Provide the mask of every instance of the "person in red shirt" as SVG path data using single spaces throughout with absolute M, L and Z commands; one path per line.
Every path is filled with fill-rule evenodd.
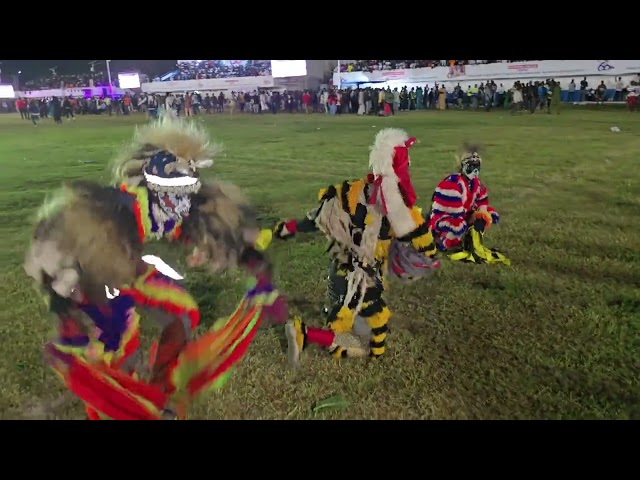
M 29 117 L 27 109 L 27 102 L 23 99 L 19 98 L 16 102 L 16 107 L 21 115 L 21 119 L 29 119 Z
M 306 90 L 302 96 L 302 103 L 304 107 L 305 113 L 309 113 L 309 104 L 311 99 L 310 95 Z

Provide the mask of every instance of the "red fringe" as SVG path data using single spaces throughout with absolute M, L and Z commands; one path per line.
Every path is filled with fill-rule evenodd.
M 67 383 L 71 391 L 92 407 L 115 420 L 158 420 L 159 417 L 150 412 L 128 395 L 115 391 L 111 385 L 103 378 L 101 378 L 85 364 L 79 362 L 74 358 L 71 365 L 67 379 Z
M 200 319 L 199 309 L 188 309 L 167 301 L 159 301 L 146 296 L 138 290 L 130 288 L 121 290 L 121 293 L 127 295 L 131 295 L 137 303 L 141 303 L 150 307 L 161 309 L 170 314 L 178 316 L 187 314 L 191 321 L 191 328 L 195 329 L 199 323 Z
M 167 399 L 167 395 L 162 392 L 159 388 L 148 383 L 136 380 L 134 378 L 122 371 L 113 369 L 105 365 L 97 365 L 95 370 L 109 376 L 127 390 L 133 394 L 142 397 L 153 404 L 156 408 L 160 409 L 165 406 Z

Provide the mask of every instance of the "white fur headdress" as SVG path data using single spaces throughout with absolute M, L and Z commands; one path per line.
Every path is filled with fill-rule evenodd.
M 395 128 L 387 128 L 379 131 L 370 150 L 369 166 L 375 178 L 375 184 L 378 189 L 378 194 L 371 197 L 382 207 L 397 237 L 402 237 L 414 230 L 416 226 L 399 185 L 408 181 L 408 171 L 399 175 L 398 162 L 404 160 L 407 164 L 399 168 L 408 168 L 408 153 L 403 149 L 407 149 L 416 141 L 406 131 Z M 409 182 L 408 186 L 413 196 L 413 190 Z M 403 158 L 397 157 L 400 150 Z

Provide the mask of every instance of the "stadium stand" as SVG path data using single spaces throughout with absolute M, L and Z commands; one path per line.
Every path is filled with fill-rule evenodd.
M 153 81 L 188 80 L 238 77 L 263 76 L 271 74 L 271 60 L 187 60 L 177 62 L 177 69 L 162 76 L 155 79 Z
M 90 73 L 73 75 L 58 75 L 27 82 L 20 85 L 21 89 L 28 91 L 52 89 L 61 88 L 61 84 L 66 88 L 77 88 L 90 87 L 91 80 L 93 80 L 93 86 L 109 85 L 107 75 L 103 72 Z M 116 87 L 117 80 L 113 79 L 113 83 Z

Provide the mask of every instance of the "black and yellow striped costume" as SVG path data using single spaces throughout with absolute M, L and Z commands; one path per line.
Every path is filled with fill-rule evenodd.
M 274 229 L 274 237 L 285 240 L 299 233 L 322 231 L 331 242 L 327 251 L 332 255 L 328 281 L 327 304 L 325 309 L 328 330 L 334 334 L 331 345 L 325 345 L 336 358 L 362 356 L 379 357 L 385 353 L 388 324 L 391 313 L 383 297 L 386 288 L 385 279 L 388 249 L 395 236 L 389 220 L 378 204 L 369 204 L 373 178 L 369 176 L 364 179 L 347 181 L 321 190 L 319 194 L 320 207 L 310 212 L 304 220 L 279 222 Z M 416 228 L 399 240 L 408 242 L 417 250 L 430 257 L 435 256 L 437 250 L 427 224 L 419 208 L 415 207 L 410 212 Z M 315 329 L 304 324 L 300 318 L 293 321 L 296 330 L 300 349 L 310 343 L 314 343 Z

